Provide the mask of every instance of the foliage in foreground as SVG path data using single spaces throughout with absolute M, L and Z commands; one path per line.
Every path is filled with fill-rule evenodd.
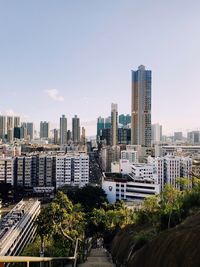
M 120 228 L 133 224 L 141 228 L 133 237 L 137 248 L 139 248 L 154 237 L 159 232 L 172 227 L 180 223 L 197 208 L 200 208 L 200 188 L 199 183 L 193 183 L 193 187 L 189 186 L 185 182 L 180 180 L 180 188 L 185 190 L 179 190 L 170 185 L 166 185 L 161 194 L 149 197 L 144 201 L 140 210 L 136 211 L 127 208 L 123 202 L 119 202 L 113 205 L 103 202 L 102 193 L 99 189 L 84 189 L 81 199 L 81 203 L 74 204 L 63 192 L 59 191 L 54 199 L 40 214 L 37 220 L 38 233 L 39 239 L 37 238 L 35 242 L 25 250 L 24 255 L 38 255 L 39 251 L 41 255 L 50 256 L 70 256 L 73 254 L 76 238 L 83 239 L 88 236 L 103 236 L 105 241 L 109 243 Z M 99 192 L 98 198 L 95 198 L 96 203 L 92 204 L 95 190 Z M 147 225 L 148 231 L 142 230 L 142 225 Z M 85 205 L 83 209 L 81 204 Z M 88 190 L 91 192 L 87 195 Z M 91 202 L 91 207 L 88 206 Z

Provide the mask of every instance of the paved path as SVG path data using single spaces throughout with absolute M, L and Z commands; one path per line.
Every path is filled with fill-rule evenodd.
M 92 249 L 90 253 L 89 257 L 88 257 L 86 262 L 82 264 L 81 264 L 77 266 L 84 267 L 112 267 L 116 266 L 112 263 L 112 260 L 108 257 L 108 253 L 107 253 L 106 249 L 102 248 L 97 248 L 99 249 Z

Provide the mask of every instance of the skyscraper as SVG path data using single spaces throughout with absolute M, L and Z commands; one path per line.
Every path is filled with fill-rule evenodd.
M 131 114 L 132 118 L 131 119 L 132 123 L 131 128 L 131 141 L 132 145 L 139 145 L 147 147 L 151 146 L 151 70 L 145 70 L 145 68 L 142 64 L 141 66 L 139 66 L 137 71 L 132 71 L 132 107 Z
M 11 116 L 7 116 L 7 140 L 8 142 L 12 142 L 13 140 L 14 134 L 14 130 L 13 117 Z
M 27 122 L 26 126 L 27 124 L 27 135 L 29 139 L 29 140 L 33 140 L 34 138 L 34 126 L 33 122 Z
M 123 125 L 124 126 L 125 126 L 131 123 L 131 117 L 128 113 L 127 115 L 122 114 L 120 115 L 119 116 L 119 123 Z
M 44 138 L 48 139 L 49 138 L 49 134 L 50 130 L 49 122 L 45 121 L 43 122 L 42 120 L 40 123 L 40 138 Z
M 77 116 L 76 114 L 74 118 L 72 118 L 72 134 L 73 142 L 75 143 L 79 143 L 80 141 L 80 120 Z
M 82 127 L 81 140 L 81 142 L 84 146 L 86 142 L 86 132 L 84 127 Z
M 100 141 L 100 137 L 102 133 L 102 131 L 105 127 L 104 122 L 104 118 L 100 117 L 98 117 L 97 120 L 97 141 L 99 142 Z
M 118 143 L 118 108 L 117 104 L 112 103 L 111 106 L 111 144 L 112 146 L 116 146 Z
M 4 140 L 5 139 L 6 131 L 6 116 L 2 116 L 4 115 L 0 116 L 0 139 Z
M 157 142 L 162 141 L 162 125 L 161 125 L 157 123 L 156 124 L 152 124 L 152 131 L 151 136 L 152 142 Z
M 62 115 L 61 119 L 60 117 L 60 145 L 68 144 L 67 143 L 67 117 L 66 119 L 65 115 Z
M 15 116 L 14 119 L 14 127 L 20 127 L 21 126 L 20 123 L 20 117 L 19 116 Z
M 105 129 L 110 129 L 111 127 L 111 117 L 110 116 L 106 118 L 105 119 Z

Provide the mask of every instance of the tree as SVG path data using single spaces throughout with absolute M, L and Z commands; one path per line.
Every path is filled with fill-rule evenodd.
M 173 213 L 176 214 L 178 214 L 180 218 L 181 200 L 181 192 L 173 187 L 172 185 L 168 184 L 166 185 L 165 186 L 163 191 L 161 194 L 161 211 L 168 216 L 168 229 L 170 228 L 171 224 L 171 218 Z
M 73 247 L 74 247 L 76 239 L 84 236 L 85 224 L 85 218 L 82 209 L 81 205 L 77 204 L 78 205 L 73 205 L 66 195 L 61 192 L 58 192 L 55 197 L 55 198 L 52 202 L 47 208 L 43 209 L 39 216 L 37 220 L 38 231 L 41 241 L 41 255 L 44 255 L 45 238 L 51 237 L 56 240 L 59 239 L 66 239 L 70 241 Z
M 45 247 L 45 238 L 47 238 L 51 236 L 53 232 L 53 225 L 50 219 L 49 218 L 51 213 L 51 208 L 49 205 L 48 207 L 42 210 L 38 217 L 36 221 L 37 228 L 37 232 L 40 237 L 40 254 L 43 258 L 44 255 Z
M 76 204 L 79 203 L 81 204 L 85 212 L 90 212 L 95 208 L 101 208 L 103 203 L 107 202 L 106 194 L 105 193 L 103 189 L 99 187 L 89 186 L 88 185 L 82 188 L 75 188 L 77 189 L 67 187 L 63 188 L 64 189 L 63 191 L 65 192 L 72 202 Z M 62 191 L 62 187 L 61 190 Z

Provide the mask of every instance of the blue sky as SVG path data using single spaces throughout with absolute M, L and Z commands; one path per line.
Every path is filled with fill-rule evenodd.
M 119 113 L 130 113 L 131 105 L 131 69 L 136 69 L 141 64 L 152 70 L 153 81 L 152 86 L 152 122 L 158 122 L 163 125 L 164 133 L 171 133 L 176 130 L 200 129 L 200 110 L 199 106 L 200 88 L 200 0 L 171 0 L 167 1 L 155 0 L 78 0 L 74 1 L 64 0 L 12 0 L 0 1 L 0 113 L 20 114 L 25 121 L 34 121 L 37 125 L 41 119 L 51 121 L 53 126 L 58 125 L 60 115 L 65 114 L 70 122 L 73 115 L 77 113 L 86 129 L 88 135 L 94 135 L 96 131 L 96 119 L 99 115 L 109 116 L 111 102 L 118 103 Z

